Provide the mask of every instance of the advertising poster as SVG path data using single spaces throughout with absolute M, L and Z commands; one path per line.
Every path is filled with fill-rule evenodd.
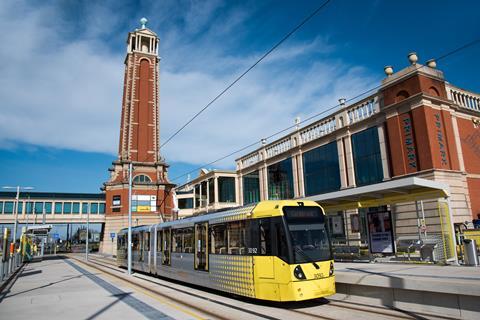
M 344 235 L 343 218 L 341 215 L 336 215 L 338 216 L 332 216 L 330 217 L 331 221 L 332 234 L 335 235 Z
M 369 245 L 371 253 L 394 253 L 393 233 L 392 226 L 391 213 L 388 211 L 384 212 L 369 212 L 367 216 L 369 239 Z

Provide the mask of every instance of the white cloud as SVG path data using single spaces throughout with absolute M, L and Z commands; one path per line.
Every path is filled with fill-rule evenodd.
M 23 1 L 1 1 L 0 6 L 0 29 L 8 31 L 0 33 L 0 58 L 2 62 L 0 69 L 0 148 L 13 147 L 17 142 L 85 151 L 91 151 L 115 154 L 117 150 L 123 79 L 123 66 L 124 50 L 114 51 L 102 41 L 109 36 L 114 39 L 123 39 L 126 35 L 111 34 L 104 26 L 108 21 L 110 29 L 119 31 L 123 21 L 133 19 L 128 11 L 118 12 L 107 6 L 95 5 L 81 18 L 86 27 L 79 32 L 64 19 L 60 8 L 47 5 L 33 8 Z M 299 41 L 292 38 L 221 98 L 162 150 L 168 162 L 179 161 L 196 164 L 206 163 L 292 124 L 296 115 L 305 118 L 335 103 L 339 97 L 348 97 L 370 86 L 374 81 L 364 69 L 329 58 L 335 51 L 335 45 L 325 36 L 319 35 L 310 41 Z M 174 1 L 160 4 L 156 2 L 150 7 L 152 27 L 161 37 L 161 73 L 160 88 L 161 136 L 165 139 L 208 102 L 249 65 L 261 56 L 262 52 L 238 52 L 234 49 L 245 35 L 250 11 L 244 9 L 233 9 L 225 13 L 225 23 L 210 23 L 217 17 L 216 12 L 223 9 L 224 4 L 214 0 L 205 5 L 194 3 L 181 10 Z M 220 166 L 234 166 L 233 157 L 222 162 Z
M 117 138 L 123 70 L 121 54 L 112 54 L 100 41 L 76 39 L 69 41 L 63 38 L 63 29 L 67 22 L 61 20 L 53 7 L 30 8 L 24 3 L 7 1 L 0 4 L 0 29 L 5 31 L 0 34 L 1 49 L 0 58 L 3 62 L 1 69 L 0 82 L 1 109 L 0 116 L 0 145 L 12 147 L 13 142 L 18 142 L 85 151 L 95 151 L 113 153 L 117 150 L 115 143 Z

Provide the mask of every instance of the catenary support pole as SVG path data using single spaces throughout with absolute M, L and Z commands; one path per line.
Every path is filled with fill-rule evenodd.
M 13 228 L 13 240 L 14 248 L 16 248 L 16 234 L 17 226 L 18 214 L 19 196 L 20 190 L 20 186 L 17 186 L 16 194 L 15 209 L 14 230 Z M 28 211 L 27 214 L 28 216 Z

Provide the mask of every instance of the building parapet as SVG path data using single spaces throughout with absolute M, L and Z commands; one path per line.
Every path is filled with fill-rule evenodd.
M 316 139 L 320 137 L 330 133 L 336 130 L 336 120 L 335 115 L 322 121 L 314 123 L 313 125 L 308 126 L 304 129 L 300 131 L 300 144 L 306 143 Z
M 344 127 L 367 119 L 379 112 L 379 93 L 374 94 L 360 101 L 345 107 L 299 130 L 296 130 L 286 136 L 276 140 L 236 160 L 238 169 L 241 170 L 254 165 L 259 162 L 276 156 L 296 147 L 330 134 Z M 298 143 L 296 138 L 298 134 Z
M 266 147 L 266 157 L 269 158 L 273 157 L 284 152 L 289 150 L 292 146 L 292 142 L 290 137 L 285 137 L 279 141 Z
M 447 95 L 449 99 L 457 104 L 461 108 L 480 113 L 480 95 L 461 89 L 450 84 L 446 84 Z

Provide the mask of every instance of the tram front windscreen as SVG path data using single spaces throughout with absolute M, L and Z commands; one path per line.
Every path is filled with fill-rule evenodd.
M 290 234 L 294 255 L 294 263 L 305 263 L 315 261 L 324 261 L 333 259 L 329 237 L 325 224 L 325 218 L 321 208 L 317 207 L 301 206 L 295 207 L 284 207 L 283 210 Z

